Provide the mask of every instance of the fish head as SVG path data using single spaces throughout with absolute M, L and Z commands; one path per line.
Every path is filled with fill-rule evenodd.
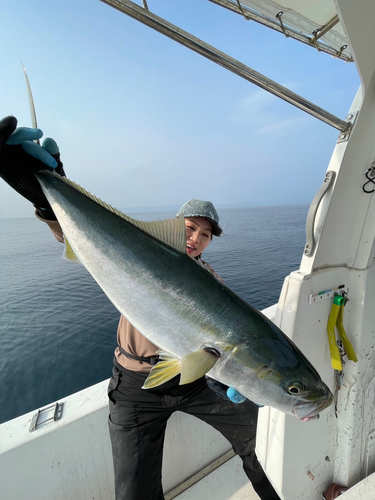
M 292 379 L 285 378 L 282 387 L 287 397 L 284 404 L 288 405 L 289 409 L 288 413 L 298 418 L 299 420 L 306 421 L 319 418 L 320 412 L 329 407 L 333 400 L 333 396 L 327 385 L 322 381 L 316 372 L 316 376 L 301 376 L 299 380 L 289 381 Z
M 333 398 L 331 391 L 321 378 L 318 372 L 307 359 L 289 339 L 282 339 L 283 347 L 279 346 L 280 351 L 276 357 L 263 349 L 254 349 L 254 343 L 247 343 L 235 346 L 217 368 L 216 372 L 222 382 L 232 387 L 255 403 L 273 407 L 283 412 L 294 416 L 303 421 L 308 421 L 319 417 L 320 412 L 331 405 Z

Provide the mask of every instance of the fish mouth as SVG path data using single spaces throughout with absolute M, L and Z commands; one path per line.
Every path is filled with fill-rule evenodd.
M 292 414 L 295 416 L 300 420 L 304 422 L 314 420 L 316 420 L 320 418 L 320 414 L 317 414 L 313 416 L 309 416 L 303 417 L 298 416 L 298 415 L 294 409 L 293 408 Z
M 327 395 L 321 403 L 317 405 L 317 402 L 302 402 L 299 404 L 293 409 L 292 414 L 302 421 L 307 422 L 305 421 L 316 420 L 320 417 L 319 413 L 330 406 L 333 400 L 333 396 L 331 392 L 329 391 Z

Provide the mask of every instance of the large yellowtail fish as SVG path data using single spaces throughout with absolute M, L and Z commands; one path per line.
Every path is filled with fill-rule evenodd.
M 177 218 L 152 222 L 136 221 L 107 205 L 67 179 L 50 172 L 45 171 L 35 174 L 74 252 L 118 310 L 146 337 L 162 350 L 162 359 L 152 370 L 144 385 L 146 389 L 160 385 L 180 373 L 180 384 L 192 382 L 205 374 L 235 389 L 251 400 L 259 404 L 269 405 L 303 420 L 310 420 L 331 404 L 332 394 L 315 369 L 301 352 L 283 332 L 261 313 L 243 300 L 193 259 L 186 255 L 186 238 L 184 218 Z

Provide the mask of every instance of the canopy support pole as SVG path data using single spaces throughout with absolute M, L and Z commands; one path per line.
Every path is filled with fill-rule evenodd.
M 196 52 L 252 83 L 293 105 L 318 119 L 342 132 L 348 131 L 352 124 L 342 120 L 293 92 L 215 48 L 147 10 L 141 7 L 129 0 L 100 0 L 107 4 L 137 20 Z

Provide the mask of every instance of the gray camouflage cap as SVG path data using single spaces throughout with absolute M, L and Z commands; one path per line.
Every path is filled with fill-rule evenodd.
M 219 216 L 214 206 L 211 202 L 195 199 L 191 199 L 182 206 L 179 210 L 176 215 L 177 217 L 181 216 L 188 217 L 202 217 L 206 219 L 211 223 L 212 227 L 212 234 L 216 236 L 221 236 L 223 233 L 223 231 L 219 224 Z

